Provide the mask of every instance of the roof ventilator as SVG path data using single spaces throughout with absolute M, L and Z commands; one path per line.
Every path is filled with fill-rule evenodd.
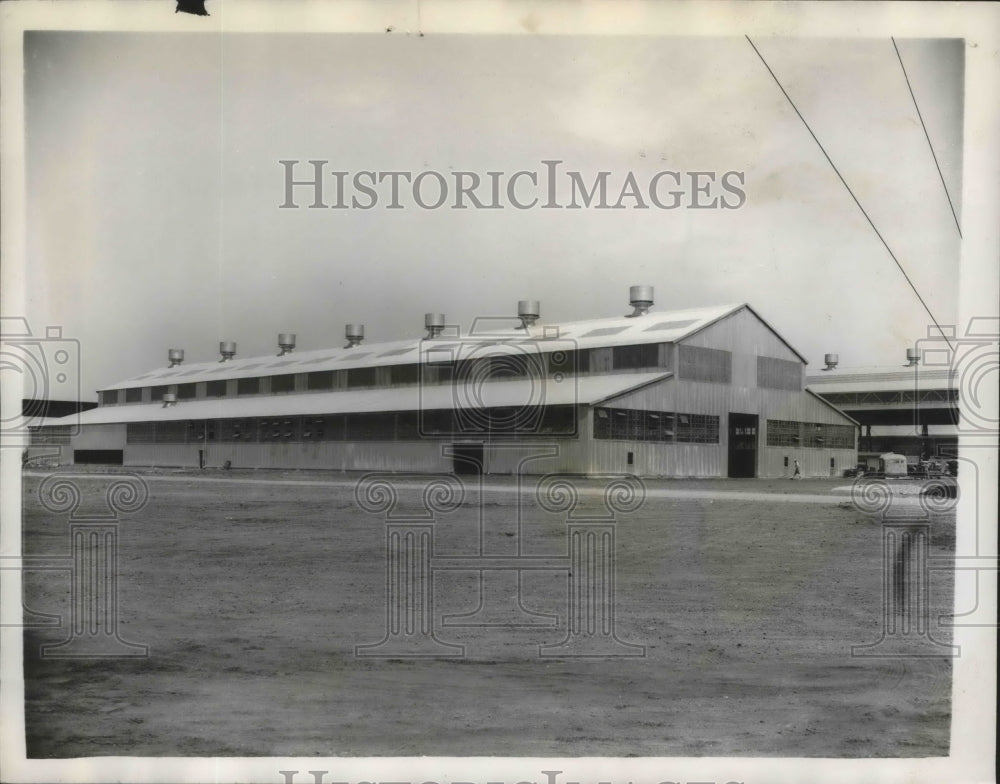
M 296 335 L 293 333 L 279 333 L 278 338 L 278 344 L 280 351 L 277 356 L 283 356 L 287 354 L 293 353 L 296 346 Z
M 654 288 L 650 286 L 636 285 L 629 288 L 629 301 L 634 309 L 632 313 L 625 316 L 632 318 L 648 314 L 650 308 L 654 303 Z
M 426 313 L 424 319 L 424 324 L 427 331 L 426 339 L 433 339 L 441 335 L 446 325 L 446 318 L 444 314 L 438 313 Z
M 343 347 L 347 349 L 360 345 L 364 338 L 364 324 L 347 324 L 345 327 L 345 337 L 349 342 Z
M 520 300 L 518 303 L 518 317 L 521 323 L 520 328 L 526 331 L 538 321 L 540 314 L 540 309 L 539 302 L 535 300 Z

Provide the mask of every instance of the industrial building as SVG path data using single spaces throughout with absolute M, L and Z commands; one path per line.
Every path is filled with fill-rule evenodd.
M 959 412 L 958 370 L 947 360 L 938 361 L 946 353 L 936 346 L 930 349 L 912 348 L 906 350 L 906 364 L 895 367 L 840 367 L 838 354 L 826 354 L 824 370 L 806 377 L 809 387 L 860 423 L 862 429 L 859 445 L 859 462 L 875 468 L 881 454 L 890 453 L 905 455 L 910 466 L 928 460 L 946 460 L 958 456 Z
M 280 335 L 278 355 L 236 358 L 236 343 L 222 342 L 220 361 L 184 364 L 182 349 L 169 350 L 170 364 L 99 390 L 99 407 L 77 415 L 79 431 L 60 438 L 60 463 L 110 462 L 136 466 L 303 468 L 355 471 L 617 474 L 680 477 L 791 477 L 797 465 L 804 476 L 832 476 L 856 465 L 858 422 L 804 386 L 806 360 L 747 304 L 654 312 L 652 286 L 631 287 L 632 313 L 621 317 L 554 324 L 540 323 L 538 302 L 520 301 L 516 317 L 477 320 L 467 331 L 448 324 L 443 314 L 426 314 L 424 336 L 367 345 L 362 325 L 348 325 L 346 347 L 296 353 L 294 335 Z

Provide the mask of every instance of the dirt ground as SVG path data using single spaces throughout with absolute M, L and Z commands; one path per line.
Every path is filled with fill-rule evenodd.
M 385 521 L 358 508 L 349 478 L 315 472 L 148 472 L 149 500 L 145 508 L 121 518 L 118 561 L 121 637 L 149 647 L 146 658 L 81 660 L 41 658 L 38 648 L 67 638 L 67 627 L 25 629 L 25 717 L 28 757 L 139 756 L 491 756 L 728 756 L 902 757 L 946 755 L 949 743 L 951 662 L 947 657 L 879 658 L 851 656 L 851 646 L 878 641 L 883 627 L 882 535 L 879 523 L 852 507 L 847 499 L 790 502 L 789 494 L 825 496 L 848 480 L 776 480 L 648 481 L 649 489 L 711 491 L 706 498 L 649 497 L 637 511 L 617 516 L 616 634 L 620 640 L 645 646 L 645 657 L 539 659 L 539 647 L 566 637 L 567 576 L 557 571 L 523 573 L 523 606 L 559 617 L 557 626 L 522 628 L 441 626 L 442 616 L 476 609 L 478 572 L 435 573 L 435 631 L 441 640 L 467 646 L 465 658 L 454 660 L 357 658 L 354 647 L 382 640 L 386 626 Z M 470 485 L 464 506 L 434 518 L 435 554 L 475 555 L 480 508 L 486 519 L 486 552 L 516 553 L 517 501 L 522 499 L 521 553 L 555 557 L 567 553 L 565 514 L 547 511 L 507 479 L 482 495 Z M 62 556 L 69 551 L 68 516 L 45 510 L 36 499 L 40 476 L 24 479 L 24 554 Z M 66 571 L 25 573 L 25 605 L 33 611 L 68 615 L 70 580 Z M 952 606 L 952 573 L 931 572 L 930 615 L 936 638 L 951 639 L 933 621 Z M 931 517 L 931 557 L 954 555 L 954 515 L 946 513 Z M 602 480 L 575 480 L 581 489 L 579 514 L 598 513 Z M 104 479 L 80 479 L 85 509 L 101 509 Z M 419 512 L 419 490 L 400 490 L 401 512 Z

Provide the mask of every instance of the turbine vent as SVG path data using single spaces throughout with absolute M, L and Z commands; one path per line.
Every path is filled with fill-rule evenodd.
M 919 365 L 920 355 L 919 350 L 915 348 L 908 348 L 906 351 L 907 366 L 911 367 Z
M 277 356 L 282 356 L 293 352 L 296 346 L 296 335 L 293 333 L 280 333 L 278 336 L 278 344 L 280 351 Z
M 521 328 L 527 330 L 528 327 L 534 325 L 540 317 L 540 309 L 539 302 L 535 300 L 520 300 L 517 309 L 519 318 L 521 322 Z
M 823 370 L 827 371 L 835 370 L 839 362 L 839 356 L 835 353 L 828 353 L 824 355 L 824 362 L 826 366 Z
M 444 330 L 446 323 L 446 318 L 444 314 L 438 313 L 426 313 L 424 319 L 424 325 L 427 331 L 426 339 L 433 339 L 439 336 Z
M 345 324 L 345 337 L 348 342 L 343 348 L 352 348 L 360 344 L 364 338 L 365 332 L 363 324 Z
M 634 310 L 631 314 L 627 314 L 627 317 L 633 318 L 647 314 L 654 303 L 654 290 L 653 286 L 638 285 L 629 287 L 629 301 Z
M 183 363 L 184 359 L 184 350 L 172 348 L 168 350 L 168 359 L 169 363 L 168 367 L 174 367 Z
M 175 393 L 169 392 L 163 394 L 162 402 L 164 408 L 171 406 L 176 405 L 177 401 L 177 397 Z
M 220 362 L 224 362 L 232 360 L 236 356 L 237 346 L 236 342 L 230 341 L 221 341 L 219 344 L 219 351 L 222 357 Z

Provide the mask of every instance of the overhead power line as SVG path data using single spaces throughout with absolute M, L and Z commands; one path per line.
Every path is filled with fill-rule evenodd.
M 917 102 L 897 45 L 893 36 L 892 42 L 917 114 L 924 132 L 933 159 L 936 167 L 960 237 L 962 236 L 960 223 L 932 143 Z
M 816 144 L 881 242 L 928 315 L 939 333 L 944 336 L 944 331 L 898 259 L 861 204 L 837 167 L 775 74 L 749 36 L 744 36 L 761 61 Z M 950 341 L 945 337 L 946 342 L 952 348 Z

